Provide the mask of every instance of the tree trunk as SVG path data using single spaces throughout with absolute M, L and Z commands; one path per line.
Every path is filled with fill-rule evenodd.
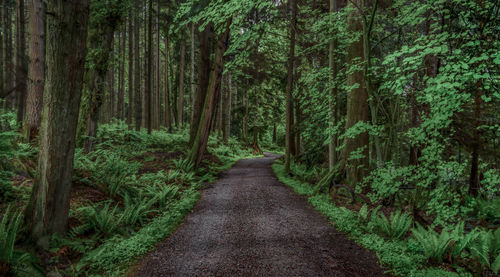
M 170 92 L 169 71 L 169 45 L 168 34 L 166 34 L 165 39 L 165 94 L 164 98 L 165 104 L 164 102 L 165 108 L 165 124 L 168 129 L 170 129 L 172 124 L 171 116 L 170 101 Z
M 333 83 L 334 83 L 334 77 L 337 73 L 336 67 L 334 59 L 334 51 L 336 42 L 332 39 L 329 44 L 329 67 L 331 71 L 329 82 L 330 80 L 329 91 L 329 145 L 329 160 L 329 170 L 333 170 L 334 166 L 336 162 L 336 139 L 331 133 L 334 126 L 336 122 L 335 112 L 335 108 L 338 103 L 336 103 L 337 90 Z M 337 0 L 330 0 L 330 15 L 333 20 L 333 13 L 337 12 Z M 330 24 L 334 24 L 332 19 Z
M 185 64 L 185 60 L 186 44 L 184 39 L 182 39 L 181 46 L 180 60 L 179 81 L 179 89 L 178 106 L 177 110 L 178 114 L 177 119 L 177 125 L 181 127 L 184 123 L 184 90 Z
M 45 84 L 40 145 L 38 161 L 38 170 L 27 211 L 27 218 L 30 223 L 31 235 L 38 245 L 48 247 L 50 236 L 55 233 L 64 234 L 67 228 L 69 209 L 76 131 L 83 79 L 86 51 L 86 41 L 89 11 L 88 0 L 47 0 L 47 10 L 56 15 L 47 17 L 47 41 L 46 62 L 47 68 Z
M 159 27 L 160 1 L 158 0 L 157 3 L 156 30 L 157 32 L 156 41 L 156 72 L 155 70 L 156 76 L 156 86 L 155 95 L 156 99 L 155 104 L 155 129 L 159 130 L 160 128 L 161 115 L 162 111 L 161 106 L 161 95 L 160 91 L 161 83 L 161 65 L 160 60 L 161 62 L 160 49 L 160 29 Z
M 140 56 L 139 46 L 140 42 L 139 13 L 142 0 L 136 0 L 135 12 L 134 13 L 134 55 L 135 53 L 134 60 L 134 91 L 135 95 L 134 95 L 135 129 L 136 131 L 140 131 L 142 122 L 142 107 L 141 84 Z
M 17 121 L 22 122 L 24 117 L 26 101 L 26 66 L 25 25 L 24 0 L 17 0 L 16 11 L 16 37 L 15 41 L 16 55 L 16 75 L 15 75 L 17 103 Z
M 129 130 L 132 129 L 133 120 L 134 102 L 133 88 L 134 88 L 133 72 L 134 58 L 133 44 L 134 36 L 134 31 L 132 23 L 133 17 L 133 12 L 129 10 L 128 27 L 128 51 L 129 49 L 128 56 L 128 100 L 127 119 L 127 123 Z
M 113 56 L 114 35 L 116 23 L 112 21 L 106 20 L 90 27 L 94 30 L 89 38 L 89 46 L 91 50 L 100 49 L 103 51 L 90 51 L 87 59 L 92 63 L 92 67 L 86 72 L 88 83 L 89 98 L 88 109 L 88 113 L 82 116 L 87 116 L 86 131 L 86 136 L 84 142 L 84 149 L 85 153 L 92 152 L 98 129 L 99 120 L 101 115 L 100 110 L 104 100 L 107 75 L 110 79 L 109 86 L 110 95 L 109 100 L 110 108 L 108 109 L 110 113 L 109 119 L 113 118 L 114 104 L 114 74 L 112 62 Z
M 193 109 L 193 116 L 191 120 L 190 133 L 190 138 L 189 145 L 192 146 L 197 134 L 199 124 L 206 96 L 210 73 L 210 50 L 209 39 L 211 31 L 210 30 L 210 26 L 207 26 L 203 31 L 199 33 L 199 39 L 200 49 L 198 71 L 198 85 L 196 97 L 195 97 L 192 109 Z
M 5 36 L 4 21 L 5 14 L 3 12 L 3 8 L 6 5 L 5 0 L 1 0 L 0 4 L 1 4 L 2 9 L 0 11 L 0 28 L 3 32 L 0 32 L 0 108 L 3 107 L 3 99 L 2 99 L 6 89 L 4 81 L 4 46 Z
M 345 137 L 345 153 L 347 177 L 348 184 L 352 185 L 356 185 L 362 182 L 369 169 L 369 136 L 367 131 L 357 135 L 353 138 Z M 358 84 L 358 87 L 351 90 L 348 94 L 347 102 L 346 129 L 347 130 L 360 122 L 368 122 L 368 95 L 365 80 L 365 73 L 363 69 L 351 70 L 347 77 L 347 88 Z M 347 64 L 349 68 L 358 67 L 364 68 L 361 66 L 365 60 L 364 57 L 363 26 L 360 11 L 354 7 L 348 16 L 348 31 L 361 34 L 357 40 L 352 42 L 347 48 Z M 350 159 L 350 154 L 355 151 L 362 151 L 358 153 L 364 156 Z M 362 8 L 363 0 L 355 0 L 356 4 Z M 351 8 L 354 6 L 350 2 Z
M 196 136 L 191 150 L 188 156 L 188 160 L 192 163 L 195 169 L 199 167 L 200 164 L 207 145 L 211 122 L 216 102 L 217 97 L 216 93 L 221 85 L 221 80 L 223 64 L 223 58 L 229 38 L 231 19 L 229 19 L 226 24 L 224 33 L 220 34 L 217 43 L 214 60 L 214 65 L 212 70 L 204 104 L 200 119 Z
M 225 107 L 224 112 L 225 110 L 224 121 L 223 138 L 223 142 L 227 144 L 230 136 L 231 124 L 231 120 L 232 98 L 232 83 L 231 74 L 229 71 L 227 74 L 227 87 L 225 99 L 224 98 Z
M 120 33 L 121 37 L 120 56 L 120 85 L 121 89 L 119 93 L 118 94 L 118 108 L 117 110 L 119 119 L 122 120 L 125 118 L 124 110 L 125 106 L 125 64 L 126 42 L 126 34 L 125 25 L 123 25 L 123 29 Z
M 191 72 L 191 93 L 190 97 L 191 111 L 190 120 L 192 120 L 193 116 L 194 109 L 193 108 L 195 95 L 196 91 L 195 76 L 195 40 L 194 42 L 195 36 L 194 38 L 195 31 L 195 27 L 194 23 L 191 23 L 190 41 L 191 43 Z
M 285 171 L 288 173 L 290 170 L 290 162 L 291 156 L 294 146 L 292 142 L 294 138 L 293 133 L 293 98 L 292 94 L 293 90 L 293 81 L 294 79 L 293 74 L 295 55 L 295 36 L 296 32 L 297 10 L 297 0 L 290 0 L 289 4 L 291 9 L 290 28 L 290 42 L 288 60 L 287 76 L 286 99 L 286 125 L 285 160 Z
M 12 76 L 14 76 L 15 71 L 12 56 L 13 58 L 12 35 L 12 27 L 11 29 L 12 21 L 12 16 L 11 7 L 8 0 L 5 0 L 3 8 L 3 28 L 5 36 L 4 39 L 4 43 L 5 71 L 5 78 L 4 82 L 5 90 L 3 97 L 6 97 L 6 107 L 12 108 L 14 101 L 15 94 L 11 92 L 13 92 L 15 87 Z M 11 94 L 7 94 L 8 91 Z
M 45 71 L 45 8 L 42 0 L 30 0 L 29 3 L 30 18 L 29 27 L 30 31 L 29 44 L 29 49 L 30 63 L 28 75 L 28 90 L 26 110 L 26 115 L 24 123 L 24 130 L 26 141 L 32 141 L 38 134 L 41 121 L 41 115 L 44 85 Z
M 145 88 L 146 98 L 146 108 L 147 110 L 146 117 L 147 131 L 150 135 L 152 131 L 152 91 L 151 87 L 152 83 L 152 66 L 153 62 L 152 51 L 152 4 L 153 0 L 149 0 L 148 17 L 148 24 L 147 28 L 148 32 L 147 41 L 147 45 L 146 49 L 147 53 L 146 57 L 147 63 L 147 71 Z

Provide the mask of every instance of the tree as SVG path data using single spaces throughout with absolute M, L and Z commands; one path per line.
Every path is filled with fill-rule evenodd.
M 16 57 L 16 68 L 15 81 L 16 85 L 17 107 L 17 121 L 22 123 L 24 116 L 25 112 L 26 100 L 26 67 L 25 50 L 26 46 L 25 39 L 25 9 L 24 0 L 16 0 L 16 37 L 15 41 Z
M 29 141 L 33 140 L 38 134 L 41 121 L 41 115 L 45 73 L 45 8 L 42 0 L 30 0 L 29 3 L 30 18 L 29 25 L 30 32 L 29 41 L 29 49 L 30 65 L 28 68 L 28 91 L 26 109 L 26 114 L 24 122 L 24 128 L 25 138 Z
M 134 97 L 135 103 L 134 101 L 135 113 L 135 130 L 140 131 L 142 123 L 142 107 L 141 84 L 140 54 L 139 49 L 140 39 L 139 17 L 141 0 L 136 0 L 135 4 L 134 17 L 134 39 L 135 37 L 134 50 L 135 55 L 134 58 L 134 93 L 135 91 Z
M 27 219 L 30 224 L 31 235 L 38 244 L 44 247 L 48 247 L 49 239 L 53 233 L 64 234 L 67 228 L 69 208 L 75 144 L 75 138 L 83 79 L 85 60 L 87 49 L 86 43 L 89 12 L 89 2 L 85 0 L 47 0 L 47 7 L 47 28 L 46 63 L 47 67 L 45 83 L 40 140 L 37 174 L 33 188 L 30 203 L 27 208 Z
M 146 121 L 147 131 L 150 135 L 152 131 L 152 87 L 151 89 L 152 83 L 152 68 L 153 64 L 152 47 L 152 4 L 153 0 L 149 0 L 148 11 L 147 35 L 146 58 L 147 67 L 146 72 L 145 86 L 146 102 Z
M 178 111 L 177 120 L 177 125 L 180 126 L 184 124 L 184 89 L 185 67 L 185 60 L 186 44 L 184 39 L 182 35 L 182 37 L 181 47 L 180 58 L 179 81 L 179 89 L 178 102 L 177 113 Z
M 128 129 L 132 129 L 134 110 L 135 105 L 134 104 L 134 70 L 133 72 L 134 66 L 134 56 L 133 45 L 134 36 L 133 17 L 134 13 L 130 9 L 128 16 L 128 51 L 129 49 L 128 56 L 128 98 L 127 121 Z
M 188 155 L 188 160 L 196 169 L 200 164 L 207 146 L 210 129 L 216 105 L 217 93 L 221 84 L 222 71 L 223 67 L 223 57 L 226 50 L 228 39 L 229 39 L 230 27 L 232 21 L 230 17 L 225 24 L 224 31 L 218 37 L 214 59 L 214 64 L 210 75 L 210 79 L 207 89 L 206 96 L 198 125 L 198 129 L 190 151 Z
M 293 90 L 293 82 L 294 78 L 293 74 L 295 57 L 295 36 L 296 32 L 297 12 L 297 0 L 290 0 L 289 3 L 291 11 L 290 24 L 290 42 L 288 58 L 287 75 L 286 98 L 286 122 L 285 157 L 285 169 L 287 173 L 290 171 L 290 157 L 293 152 L 295 147 L 293 142 L 294 138 L 293 131 L 293 121 L 294 117 L 293 112 L 293 98 L 292 94 Z
M 362 14 L 363 1 L 356 0 L 353 4 L 349 4 L 350 10 L 348 17 L 348 31 L 353 33 L 355 38 L 349 45 L 347 49 L 347 64 L 349 68 L 349 72 L 347 78 L 347 86 L 350 90 L 348 93 L 347 103 L 346 130 L 348 130 L 356 125 L 362 129 L 356 132 L 351 136 L 346 136 L 345 141 L 345 152 L 344 157 L 346 161 L 347 180 L 349 184 L 356 185 L 360 183 L 366 175 L 369 169 L 369 139 L 368 132 L 360 125 L 368 122 L 368 96 L 364 69 L 363 64 L 365 62 L 364 53 Z

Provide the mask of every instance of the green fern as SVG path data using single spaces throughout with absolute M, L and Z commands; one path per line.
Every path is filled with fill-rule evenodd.
M 22 214 L 11 211 L 11 205 L 7 209 L 0 222 L 0 260 L 9 264 L 15 263 L 15 254 L 14 245 L 16 241 L 16 237 L 22 223 Z
M 143 221 L 145 217 L 149 214 L 156 211 L 150 208 L 156 203 L 156 199 L 152 198 L 152 199 L 143 198 L 138 202 L 136 202 L 131 198 L 127 196 L 124 199 L 125 206 L 122 217 L 123 217 L 123 223 L 129 226 L 134 226 L 138 223 L 143 225 Z
M 117 210 L 118 206 L 115 206 L 112 210 L 110 207 L 110 203 L 108 202 L 101 207 L 98 205 L 80 208 L 78 211 L 83 214 L 83 220 L 84 224 L 74 229 L 74 233 L 78 234 L 82 234 L 90 230 L 92 230 L 99 234 L 102 234 L 106 236 L 111 235 L 116 231 L 123 220 L 123 215 L 119 216 Z
M 425 257 L 434 261 L 441 263 L 445 254 L 450 247 L 452 240 L 450 233 L 444 231 L 439 234 L 430 228 L 426 229 L 419 225 L 417 227 L 411 230 L 414 238 L 419 245 Z
M 498 275 L 500 268 L 500 229 L 497 229 L 494 233 L 492 230 L 480 232 L 479 234 L 470 247 L 470 252 L 472 257 L 478 260 L 483 268 L 488 268 Z
M 390 215 L 390 220 L 385 215 L 381 213 L 377 213 L 374 219 L 373 225 L 381 232 L 391 238 L 399 239 L 405 235 L 408 231 L 412 223 L 412 220 L 410 216 L 398 210 Z

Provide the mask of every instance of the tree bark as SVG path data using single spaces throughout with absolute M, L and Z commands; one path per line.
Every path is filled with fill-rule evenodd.
M 136 0 L 135 6 L 134 17 L 134 56 L 134 88 L 135 96 L 134 94 L 135 128 L 136 131 L 140 131 L 142 123 L 142 107 L 141 84 L 140 54 L 139 49 L 140 40 L 139 15 L 140 7 L 142 0 Z
M 152 131 L 152 91 L 151 87 L 152 83 L 152 67 L 153 63 L 152 50 L 152 4 L 153 0 L 149 0 L 148 16 L 148 20 L 147 33 L 148 31 L 147 40 L 146 54 L 147 66 L 147 71 L 145 88 L 146 98 L 146 108 L 147 110 L 146 115 L 146 119 L 147 131 L 150 135 Z
M 128 27 L 128 48 L 129 52 L 128 53 L 128 100 L 127 119 L 127 123 L 129 130 L 132 129 L 133 120 L 134 102 L 133 87 L 134 89 L 133 71 L 134 59 L 133 42 L 134 38 L 133 19 L 133 12 L 129 10 Z
M 225 30 L 219 37 L 217 43 L 214 60 L 214 65 L 212 70 L 203 108 L 198 126 L 197 134 L 190 152 L 188 156 L 188 161 L 197 169 L 200 164 L 207 145 L 211 122 L 216 102 L 217 97 L 216 93 L 221 85 L 221 81 L 223 64 L 223 58 L 229 38 L 231 19 L 226 22 Z
M 47 10 L 52 15 L 47 17 L 47 40 L 46 63 L 47 67 L 44 96 L 40 145 L 38 161 L 38 170 L 27 211 L 27 219 L 30 223 L 31 236 L 40 246 L 48 247 L 50 236 L 55 233 L 62 234 L 66 232 L 68 219 L 75 144 L 75 138 L 83 79 L 86 50 L 86 41 L 89 11 L 89 0 L 47 0 Z
M 164 98 L 165 104 L 164 102 L 165 108 L 165 124 L 168 129 L 170 129 L 172 124 L 171 119 L 170 98 L 170 92 L 169 71 L 169 45 L 168 34 L 166 34 L 165 39 L 165 94 Z
M 195 74 L 195 27 L 194 23 L 191 23 L 190 41 L 191 43 L 191 72 L 191 88 L 190 99 L 191 109 L 190 120 L 192 120 L 193 116 L 194 109 L 193 108 L 195 95 L 196 91 Z
M 336 117 L 335 116 L 335 108 L 338 103 L 336 103 L 337 90 L 333 83 L 334 83 L 334 78 L 337 73 L 334 57 L 334 51 L 336 42 L 332 39 L 329 44 L 329 67 L 331 71 L 329 82 L 330 80 L 329 91 L 329 145 L 329 160 L 329 170 L 333 170 L 334 166 L 336 162 L 336 139 L 331 133 L 333 128 L 335 124 Z M 333 19 L 333 15 L 337 10 L 337 0 L 330 0 L 330 15 Z M 334 24 L 332 19 L 331 24 Z
M 33 140 L 38 134 L 41 122 L 41 115 L 44 85 L 45 71 L 45 8 L 42 0 L 30 0 L 29 3 L 30 18 L 29 25 L 30 32 L 29 41 L 29 49 L 30 63 L 28 75 L 28 90 L 26 110 L 26 116 L 24 122 L 24 134 L 28 142 Z
M 208 25 L 203 31 L 199 33 L 199 39 L 200 49 L 198 71 L 198 84 L 196 97 L 195 97 L 192 109 L 193 109 L 193 116 L 191 120 L 190 133 L 190 138 L 189 145 L 192 146 L 196 136 L 206 96 L 210 73 L 210 50 L 209 39 L 211 31 Z
M 289 4 L 291 9 L 290 28 L 290 42 L 288 60 L 287 76 L 286 99 L 286 125 L 285 158 L 285 170 L 288 174 L 290 170 L 290 162 L 291 156 L 294 146 L 292 142 L 294 138 L 293 133 L 293 98 L 292 94 L 293 90 L 293 81 L 294 77 L 293 74 L 295 55 L 295 36 L 296 32 L 297 10 L 297 0 L 290 0 Z
M 16 37 L 15 41 L 16 55 L 16 75 L 15 75 L 17 103 L 17 121 L 22 123 L 24 116 L 25 112 L 26 100 L 26 58 L 25 25 L 24 0 L 17 0 L 16 11 Z
M 161 1 L 157 0 L 157 5 L 156 28 L 157 33 L 156 40 L 156 71 L 155 69 L 156 76 L 155 78 L 156 82 L 155 99 L 156 97 L 155 106 L 155 129 L 160 130 L 160 124 L 162 111 L 161 106 L 161 89 L 160 91 L 161 83 L 161 71 L 160 40 L 160 30 L 159 26 L 160 16 L 160 2 Z
M 352 42 L 347 48 L 347 66 L 352 69 L 347 77 L 347 87 L 358 86 L 349 91 L 347 101 L 346 130 L 361 122 L 368 122 L 368 96 L 365 79 L 365 73 L 362 66 L 365 61 L 364 56 L 363 26 L 360 11 L 354 7 L 348 16 L 348 31 L 361 34 L 357 40 Z M 345 137 L 345 153 L 347 177 L 348 184 L 352 185 L 356 185 L 362 182 L 369 169 L 369 136 L 367 131 L 357 135 L 353 138 Z M 360 154 L 364 156 L 360 158 L 350 158 L 351 152 L 361 150 Z M 357 6 L 362 8 L 363 1 L 355 0 Z M 362 69 L 352 70 L 355 66 Z M 352 2 L 350 4 L 352 9 Z
M 12 42 L 12 29 L 11 31 L 12 18 L 11 7 L 8 0 L 5 0 L 3 8 L 3 28 L 5 37 L 4 38 L 4 51 L 5 63 L 4 68 L 5 77 L 4 81 L 5 85 L 4 86 L 5 88 L 3 93 L 6 101 L 5 107 L 12 108 L 14 101 L 14 93 L 11 93 L 15 90 L 14 79 L 11 77 L 15 75 L 15 71 L 12 57 L 14 56 L 12 52 L 13 51 Z
M 224 101 L 225 105 L 224 113 L 225 111 L 224 119 L 223 138 L 223 142 L 227 144 L 229 140 L 231 127 L 231 121 L 232 99 L 232 81 L 231 74 L 229 71 L 227 74 L 227 86 L 226 95 Z
M 181 127 L 184 123 L 184 88 L 185 66 L 185 60 L 186 44 L 184 39 L 182 39 L 181 46 L 180 62 L 179 79 L 179 89 L 178 106 L 177 110 L 178 114 L 177 119 L 177 125 Z

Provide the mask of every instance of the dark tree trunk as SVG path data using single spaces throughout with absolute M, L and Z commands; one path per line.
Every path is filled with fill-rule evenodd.
M 184 38 L 181 43 L 180 63 L 179 76 L 179 93 L 178 102 L 177 113 L 178 111 L 177 120 L 177 125 L 181 127 L 184 123 L 184 94 L 185 96 L 184 90 L 185 68 L 185 60 L 186 44 Z
M 151 87 L 152 83 L 152 66 L 153 62 L 152 51 L 152 4 L 153 0 L 149 0 L 148 10 L 147 43 L 146 51 L 147 55 L 146 54 L 147 66 L 147 71 L 145 88 L 146 98 L 146 108 L 147 110 L 146 115 L 146 119 L 147 131 L 150 135 L 152 131 L 152 91 Z
M 128 27 L 128 84 L 128 100 L 127 119 L 127 123 L 129 130 L 132 129 L 133 120 L 134 102 L 133 88 L 134 88 L 133 72 L 134 58 L 133 44 L 134 36 L 134 31 L 132 23 L 133 19 L 133 12 L 129 10 Z
M 48 247 L 50 236 L 55 233 L 62 234 L 66 232 L 68 219 L 75 144 L 75 138 L 83 79 L 86 50 L 86 41 L 89 11 L 88 0 L 47 0 L 47 10 L 56 15 L 47 17 L 47 41 L 46 62 L 47 68 L 45 84 L 40 143 L 37 174 L 31 196 L 30 203 L 27 208 L 27 219 L 30 223 L 31 235 L 38 244 L 44 247 Z
M 13 49 L 12 44 L 12 30 L 11 32 L 12 16 L 11 7 L 8 0 L 5 0 L 3 8 L 3 19 L 4 41 L 4 55 L 5 59 L 4 72 L 5 76 L 4 81 L 4 90 L 1 96 L 6 98 L 6 102 L 5 106 L 8 108 L 12 108 L 14 101 L 14 94 L 13 92 L 15 87 L 12 76 L 14 76 L 15 71 L 12 58 L 14 56 L 12 52 Z
M 165 37 L 165 94 L 164 98 L 165 112 L 165 124 L 168 129 L 170 129 L 172 124 L 171 119 L 170 99 L 169 80 L 169 48 L 168 33 Z
M 137 0 L 136 1 L 134 16 L 134 55 L 135 53 L 134 60 L 134 67 L 135 65 L 134 74 L 134 90 L 135 94 L 134 97 L 135 103 L 134 101 L 135 113 L 135 130 L 140 132 L 142 121 L 142 107 L 141 84 L 140 56 L 139 47 L 140 42 L 139 14 L 141 3 L 143 1 Z
M 30 63 L 28 75 L 28 90 L 26 110 L 26 115 L 24 123 L 24 128 L 25 138 L 29 141 L 33 140 L 38 134 L 41 121 L 41 115 L 45 73 L 45 10 L 43 0 L 30 0 L 29 3 L 30 18 L 29 27 L 30 31 L 29 44 L 29 49 Z
M 223 138 L 224 143 L 228 143 L 228 142 L 230 135 L 231 124 L 231 120 L 232 98 L 231 100 L 232 94 L 232 83 L 231 74 L 227 72 L 227 85 L 226 94 L 224 98 L 224 115 Z
M 290 170 L 290 157 L 295 148 L 293 142 L 294 138 L 293 133 L 293 98 L 292 94 L 293 90 L 293 82 L 294 78 L 293 74 L 295 55 L 295 36 L 296 32 L 297 10 L 297 0 L 290 0 L 289 4 L 291 8 L 290 29 L 290 42 L 288 60 L 287 76 L 286 99 L 286 121 L 285 164 L 285 171 L 288 173 Z
M 203 31 L 199 33 L 199 38 L 200 50 L 198 72 L 198 82 L 197 93 L 193 105 L 193 116 L 191 120 L 190 133 L 190 138 L 189 145 L 192 145 L 196 137 L 201 116 L 206 96 L 210 73 L 210 50 L 209 39 L 211 31 L 209 25 Z
M 231 22 L 230 18 L 226 23 L 226 24 L 224 33 L 220 34 L 217 43 L 214 60 L 214 65 L 212 70 L 204 104 L 203 107 L 198 128 L 194 142 L 187 159 L 192 163 L 196 169 L 200 164 L 207 145 L 213 112 L 216 104 L 217 95 L 216 94 L 219 89 L 221 82 L 223 63 L 223 58 L 229 38 L 229 34 Z
M 22 122 L 24 117 L 26 101 L 26 92 L 27 88 L 26 83 L 26 58 L 25 25 L 24 0 L 17 0 L 16 11 L 16 37 L 15 41 L 16 55 L 16 72 L 15 79 L 16 85 L 17 109 L 17 121 Z

